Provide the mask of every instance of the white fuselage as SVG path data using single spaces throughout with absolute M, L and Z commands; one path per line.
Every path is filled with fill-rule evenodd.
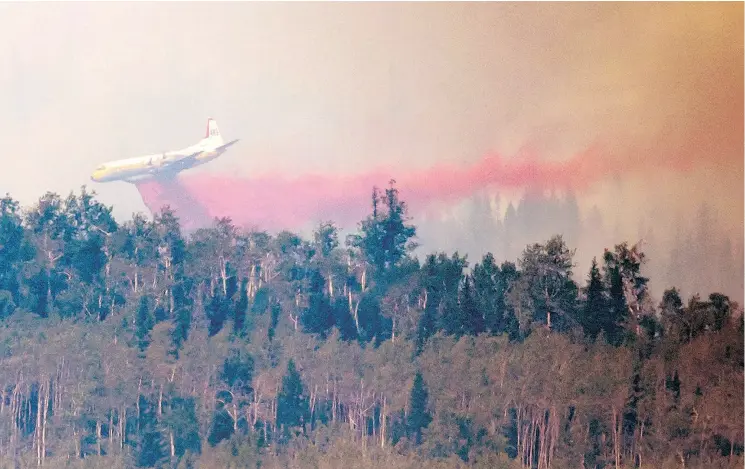
M 222 137 L 217 129 L 216 123 L 210 119 L 208 123 L 208 136 L 204 138 L 194 145 L 178 150 L 112 161 L 102 164 L 93 172 L 91 179 L 96 182 L 126 181 L 131 182 L 152 178 L 168 173 L 172 174 L 201 165 L 216 158 L 225 152 L 230 145 L 234 144 L 237 140 L 224 144 Z

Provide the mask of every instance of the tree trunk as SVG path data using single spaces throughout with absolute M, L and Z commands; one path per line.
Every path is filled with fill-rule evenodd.
M 126 441 L 126 406 L 122 406 L 122 411 L 119 416 L 120 438 L 120 450 L 123 450 L 124 445 Z
M 142 377 L 140 377 L 138 382 L 137 403 L 136 401 L 137 419 L 137 433 L 139 436 L 140 430 L 141 411 L 140 406 L 140 398 L 142 381 Z
M 48 384 L 45 389 L 43 408 L 42 422 L 41 437 L 41 465 L 43 466 L 45 462 L 46 450 L 46 435 L 48 416 L 49 405 L 50 391 L 50 387 Z
M 516 435 L 517 437 L 516 448 L 521 457 L 521 461 L 524 461 L 524 455 L 521 444 L 522 442 L 521 433 L 521 408 L 518 406 L 516 409 L 516 423 L 515 421 L 516 429 Z
M 313 389 L 310 393 L 310 415 L 311 429 L 313 429 L 314 425 L 313 425 L 315 414 L 315 410 L 317 399 L 317 384 L 313 385 Z
M 381 420 L 380 425 L 380 444 L 381 448 L 384 448 L 386 435 L 385 436 L 386 428 L 386 417 L 387 419 L 386 410 L 387 412 L 386 405 L 387 400 L 385 396 L 383 396 L 383 403 L 381 415 L 380 420 Z
M 392 317 L 392 332 L 391 341 L 394 345 L 395 344 L 395 340 L 396 334 L 395 336 L 396 320 L 396 316 Z
M 108 436 L 108 442 L 107 451 L 112 452 L 113 448 L 113 422 L 114 410 L 109 408 Z
M 42 393 L 44 385 L 43 380 L 37 395 L 37 408 L 36 417 L 35 438 L 35 443 L 37 450 L 37 467 L 41 467 L 41 436 L 42 416 L 41 418 L 42 410 L 42 399 L 43 393 Z
M 348 302 L 350 314 L 353 316 L 355 323 L 357 334 L 360 334 L 360 328 L 358 314 L 359 301 L 357 301 L 357 304 L 353 307 L 352 295 L 351 290 L 348 290 Z
M 78 459 L 80 458 L 81 450 L 80 445 L 80 441 L 75 426 L 73 426 L 73 434 L 75 449 L 76 453 L 75 454 L 75 458 Z
M 618 413 L 614 405 L 612 409 L 613 419 L 613 439 L 614 465 L 615 469 L 620 469 L 619 439 L 619 424 Z
M 101 443 L 102 433 L 100 420 L 97 417 L 96 422 L 96 432 L 97 452 L 100 457 L 102 454 L 102 447 Z

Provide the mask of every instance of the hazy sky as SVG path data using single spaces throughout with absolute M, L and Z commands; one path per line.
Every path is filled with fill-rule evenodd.
M 623 198 L 609 196 L 617 186 L 611 181 L 580 197 L 584 206 L 594 203 L 617 214 L 664 205 L 683 212 L 693 202 L 708 200 L 734 232 L 743 231 L 743 3 L 503 3 L 143 3 L 0 3 L 0 135 L 3 147 L 0 187 L 27 206 L 48 190 L 65 194 L 87 183 L 121 217 L 145 208 L 133 186 L 125 183 L 95 184 L 89 175 L 100 162 L 183 147 L 202 138 L 207 116 L 216 118 L 226 139 L 242 139 L 228 153 L 198 171 L 250 174 L 280 170 L 288 174 L 359 172 L 382 165 L 421 169 L 439 161 L 470 164 L 492 150 L 509 156 L 525 146 L 548 158 L 566 158 L 599 144 L 606 158 L 619 158 L 633 168 L 649 168 L 648 176 L 625 180 Z

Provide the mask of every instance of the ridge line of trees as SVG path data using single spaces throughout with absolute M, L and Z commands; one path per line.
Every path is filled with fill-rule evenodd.
M 139 214 L 122 224 L 85 187 L 63 199 L 49 192 L 26 211 L 8 195 L 0 200 L 0 467 L 82 467 L 101 464 L 128 467 L 322 467 L 354 460 L 362 464 L 401 467 L 444 464 L 448 467 L 614 468 L 651 467 L 734 467 L 743 463 L 743 318 L 740 306 L 719 292 L 683 299 L 676 288 L 666 290 L 659 304 L 648 293 L 643 246 L 620 243 L 593 260 L 584 285 L 573 281 L 574 254 L 561 235 L 526 246 L 518 260 L 499 262 L 489 253 L 470 268 L 467 256 L 437 252 L 416 258 L 416 231 L 393 180 L 383 191 L 373 189 L 370 214 L 342 244 L 334 222 L 320 222 L 310 241 L 286 231 L 276 234 L 238 229 L 228 217 L 185 236 L 175 214 L 166 207 L 151 220 Z

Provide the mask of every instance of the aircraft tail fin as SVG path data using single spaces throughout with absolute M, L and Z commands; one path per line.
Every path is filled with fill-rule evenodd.
M 222 137 L 219 130 L 217 123 L 214 119 L 208 117 L 205 139 L 214 140 L 222 143 Z

